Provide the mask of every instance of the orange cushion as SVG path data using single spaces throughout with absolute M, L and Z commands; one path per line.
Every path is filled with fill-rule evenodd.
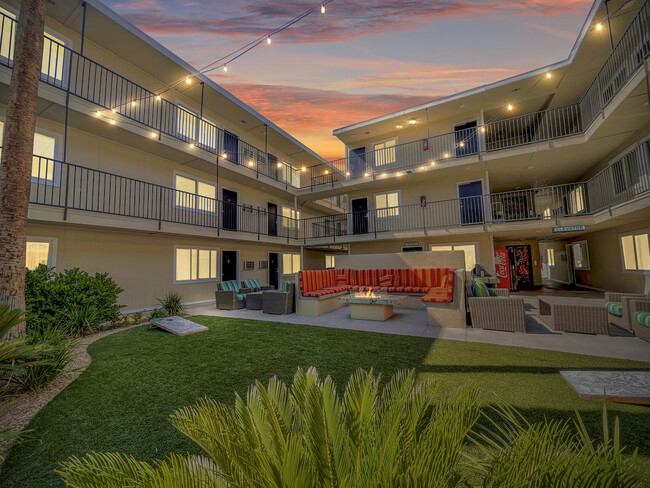
M 380 276 L 379 279 L 379 286 L 385 287 L 392 286 L 393 276 L 389 274 L 385 274 L 387 275 Z

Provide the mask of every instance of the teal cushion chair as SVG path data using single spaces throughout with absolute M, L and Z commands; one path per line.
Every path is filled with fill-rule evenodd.
M 478 279 L 474 279 L 472 283 L 472 295 L 475 297 L 489 297 L 490 295 L 489 291 L 486 285 L 482 281 Z
M 236 280 L 230 280 L 217 283 L 217 289 L 215 292 L 216 309 L 228 310 L 243 309 L 246 305 L 246 294 L 242 292 Z
M 241 282 L 242 291 L 246 293 L 251 292 L 256 292 L 264 290 L 271 290 L 275 288 L 273 286 L 261 285 L 258 279 L 246 279 Z
M 650 298 L 644 298 L 642 299 L 638 299 L 630 300 L 629 305 L 632 318 L 631 324 L 632 330 L 636 336 L 650 343 Z
M 609 321 L 615 325 L 630 331 L 632 331 L 634 322 L 633 315 L 631 312 L 630 301 L 633 300 L 650 300 L 650 293 L 644 294 L 605 292 L 605 303 L 608 313 Z

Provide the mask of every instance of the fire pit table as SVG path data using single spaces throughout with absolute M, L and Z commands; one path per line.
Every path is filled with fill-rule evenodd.
M 384 321 L 391 317 L 394 313 L 393 306 L 405 303 L 408 297 L 404 296 L 376 294 L 369 292 L 359 292 L 338 298 L 339 303 L 340 302 L 349 304 L 351 319 Z

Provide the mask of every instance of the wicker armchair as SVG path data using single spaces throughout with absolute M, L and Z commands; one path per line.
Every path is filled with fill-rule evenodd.
M 268 285 L 261 285 L 258 279 L 248 279 L 241 281 L 241 288 L 244 289 L 250 290 L 250 292 L 254 292 L 267 290 L 271 290 L 276 289 L 272 286 Z
M 650 327 L 641 324 L 637 321 L 635 316 L 637 312 L 646 312 L 650 313 L 650 299 L 644 298 L 643 299 L 629 300 L 629 311 L 631 318 L 631 327 L 636 336 L 650 343 Z
M 476 297 L 470 296 L 467 298 L 472 325 L 475 328 L 515 332 L 526 332 L 524 300 L 520 297 L 510 297 L 508 289 L 489 288 L 490 297 Z
M 263 291 L 263 313 L 274 314 L 289 314 L 294 312 L 295 290 L 295 285 L 293 282 L 288 285 L 282 287 L 287 291 L 275 290 L 271 290 Z
M 646 299 L 647 297 L 641 294 L 607 292 L 605 294 L 605 300 L 608 311 L 608 317 L 610 322 L 624 329 L 632 331 L 632 315 L 630 312 L 630 301 L 633 300 Z M 620 303 L 620 307 L 616 306 Z M 618 313 L 612 313 L 616 311 Z
M 245 308 L 246 304 L 246 293 L 249 293 L 253 290 L 246 288 L 240 288 L 235 279 L 217 283 L 217 289 L 215 293 L 216 308 L 223 310 L 232 310 Z

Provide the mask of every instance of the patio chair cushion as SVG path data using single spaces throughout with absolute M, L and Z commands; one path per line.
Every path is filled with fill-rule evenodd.
M 474 279 L 472 283 L 472 293 L 474 297 L 486 297 L 490 296 L 489 291 L 486 285 L 482 281 L 478 279 Z
M 319 297 L 342 292 L 346 291 L 349 289 L 348 285 L 339 285 L 335 286 L 329 287 L 317 290 L 313 290 L 308 292 L 303 293 L 303 296 L 310 297 Z
M 281 291 L 284 292 L 289 292 L 289 290 L 290 286 L 295 284 L 295 281 L 284 281 L 281 286 Z
M 338 285 L 346 285 L 351 284 L 350 281 L 350 271 L 352 270 L 346 269 L 341 269 L 337 270 L 336 280 Z
M 623 306 L 621 302 L 607 302 L 606 305 L 607 311 L 611 314 L 620 317 L 624 316 L 623 315 Z
M 299 272 L 300 286 L 300 290 L 302 295 L 308 292 L 319 290 L 324 288 L 334 286 L 337 284 L 336 273 L 336 269 L 329 269 L 325 270 L 317 270 L 301 271 Z
M 246 294 L 242 294 L 238 293 L 237 295 L 236 293 L 236 300 L 238 301 L 245 300 L 246 298 Z
M 247 279 L 242 281 L 243 284 L 245 288 L 254 289 L 261 289 L 261 286 L 258 279 Z
M 393 275 L 387 274 L 379 277 L 379 285 L 383 287 L 387 287 L 392 285 L 393 283 Z
M 221 289 L 224 291 L 234 291 L 235 293 L 239 293 L 240 288 L 236 280 L 232 280 L 228 281 L 225 281 L 221 282 Z
M 445 303 L 449 303 L 453 301 L 453 286 L 450 294 L 446 287 L 438 287 L 432 289 L 424 296 L 419 299 L 423 302 Z
M 641 311 L 637 311 L 634 315 L 634 321 L 640 325 L 647 327 L 650 327 L 650 312 Z

